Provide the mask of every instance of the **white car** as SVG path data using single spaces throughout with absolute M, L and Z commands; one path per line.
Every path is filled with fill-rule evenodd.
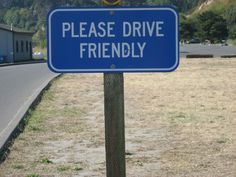
M 34 52 L 33 54 L 33 58 L 36 59 L 43 59 L 44 58 L 44 54 L 41 52 Z

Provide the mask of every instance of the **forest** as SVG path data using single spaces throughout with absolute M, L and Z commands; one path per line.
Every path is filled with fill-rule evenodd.
M 35 32 L 34 39 L 36 45 L 40 45 L 42 47 L 46 47 L 46 17 L 49 10 L 56 7 L 70 7 L 93 6 L 100 6 L 100 0 L 0 0 L 0 23 L 11 25 L 11 24 L 15 27 L 21 28 L 26 30 Z M 180 13 L 181 24 L 180 29 L 181 35 L 181 39 L 185 40 L 193 38 L 203 38 L 213 32 L 215 36 L 223 34 L 225 34 L 218 39 L 230 38 L 235 39 L 236 37 L 236 7 L 234 6 L 230 7 L 229 10 L 222 12 L 212 12 L 217 15 L 218 20 L 222 20 L 217 24 L 210 24 L 213 26 L 211 32 L 204 34 L 204 24 L 202 24 L 204 17 L 201 17 L 202 14 L 198 15 L 192 15 L 191 17 L 187 17 L 194 11 L 194 9 L 207 0 L 124 0 L 123 3 L 126 6 L 154 5 L 170 5 L 175 7 Z M 212 17 L 214 19 L 209 20 L 209 24 L 215 21 L 214 15 L 205 14 L 210 18 Z M 218 32 L 214 32 L 215 29 L 224 31 L 222 33 Z M 212 37 L 213 41 L 216 37 Z

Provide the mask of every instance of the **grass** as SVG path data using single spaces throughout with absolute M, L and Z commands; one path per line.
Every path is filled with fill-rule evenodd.
M 220 3 L 216 3 L 211 6 L 211 8 L 209 9 L 213 11 L 221 14 L 225 12 L 225 10 L 229 7 L 223 2 L 218 2 Z
M 12 168 L 17 169 L 24 169 L 24 166 L 19 164 L 17 164 L 12 166 L 14 167 Z
M 229 139 L 225 137 L 222 137 L 218 139 L 217 140 L 216 142 L 220 144 L 224 144 L 230 141 L 229 140 Z
M 41 161 L 41 163 L 46 164 L 52 164 L 53 162 L 47 158 L 43 158 Z
M 227 43 L 232 45 L 236 46 L 236 39 L 234 40 L 228 40 Z
M 27 177 L 40 177 L 40 175 L 33 173 L 34 174 L 27 175 Z
M 170 73 L 146 74 L 125 74 L 126 145 L 127 175 L 131 177 L 137 176 L 148 177 L 153 176 L 157 177 L 206 176 L 234 177 L 235 151 L 236 99 L 236 59 L 195 59 L 193 60 L 181 60 L 180 68 L 176 72 Z M 104 117 L 103 79 L 102 75 L 92 74 L 77 74 L 64 75 L 54 83 L 50 89 L 45 93 L 36 109 L 31 111 L 26 121 L 27 125 L 24 131 L 15 141 L 10 154 L 5 162 L 0 165 L 0 171 L 2 176 L 13 176 L 17 174 L 24 176 L 30 174 L 44 176 L 92 176 L 101 177 L 105 176 Z
M 204 7 L 204 8 L 199 11 L 198 8 L 194 10 L 196 11 L 193 12 L 194 15 L 195 13 L 195 15 L 200 13 L 204 11 L 208 11 L 211 10 L 221 14 L 225 12 L 226 11 L 231 7 L 236 5 L 236 4 L 235 0 L 215 0 L 214 2 L 209 5 Z
M 182 112 L 170 112 L 169 115 L 168 119 L 170 123 L 177 123 L 179 124 L 182 123 L 180 124 L 187 123 L 200 122 L 201 120 L 202 119 L 195 114 L 196 113 Z
M 27 115 L 24 119 L 25 128 L 23 132 L 16 141 L 17 146 L 18 147 L 11 149 L 17 153 L 15 156 L 18 160 L 14 161 L 16 165 L 12 165 L 12 169 L 19 171 L 19 170 L 30 169 L 28 172 L 33 174 L 28 175 L 29 177 L 40 176 L 37 174 L 48 173 L 57 173 L 68 172 L 77 174 L 79 171 L 83 170 L 83 166 L 78 166 L 77 162 L 66 165 L 59 163 L 55 163 L 47 156 L 51 156 L 53 154 L 44 154 L 38 161 L 38 156 L 41 156 L 41 151 L 37 151 L 45 145 L 45 141 L 51 141 L 49 140 L 58 141 L 64 138 L 64 136 L 67 137 L 82 131 L 86 126 L 82 125 L 78 123 L 78 117 L 84 114 L 82 110 L 72 104 L 65 104 L 62 102 L 63 105 L 59 106 L 55 104 L 55 99 L 57 98 L 57 94 L 55 91 L 57 88 L 57 79 L 54 84 L 50 89 L 46 91 L 42 97 L 41 102 L 36 106 L 35 110 L 29 110 Z M 32 150 L 25 148 L 30 145 L 35 147 L 33 151 L 34 155 L 24 159 L 29 166 L 17 165 L 21 163 L 22 163 L 23 158 L 20 151 L 22 150 L 26 152 Z M 56 118 L 51 123 L 50 118 Z M 61 136 L 62 132 L 66 132 L 65 135 Z M 43 170 L 41 172 L 37 170 L 39 168 Z M 66 117 L 66 120 L 60 118 L 62 117 Z
M 64 172 L 69 170 L 71 168 L 69 166 L 61 165 L 62 166 L 58 166 L 57 169 L 58 172 Z
M 75 171 L 79 171 L 83 170 L 83 168 L 79 166 L 78 166 L 74 168 Z

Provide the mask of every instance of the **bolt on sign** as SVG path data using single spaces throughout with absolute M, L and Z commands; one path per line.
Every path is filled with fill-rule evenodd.
M 112 7 L 104 8 L 100 8 L 77 8 L 55 9 L 50 12 L 48 16 L 48 63 L 51 70 L 61 73 L 68 72 L 167 72 L 175 70 L 179 63 L 178 17 L 178 15 L 174 8 L 168 7 L 140 7 L 136 8 L 128 7 Z M 120 2 L 114 0 L 114 4 Z M 102 1 L 105 3 L 108 1 Z

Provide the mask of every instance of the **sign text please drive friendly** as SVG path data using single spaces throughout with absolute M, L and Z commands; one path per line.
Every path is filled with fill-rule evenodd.
M 178 28 L 178 16 L 175 10 L 169 7 L 156 7 L 134 8 L 121 7 L 119 8 L 93 8 L 63 9 L 56 9 L 50 12 L 48 16 L 48 62 L 49 66 L 53 71 L 62 73 L 67 72 L 156 72 L 169 72 L 174 70 L 178 67 L 179 59 Z

